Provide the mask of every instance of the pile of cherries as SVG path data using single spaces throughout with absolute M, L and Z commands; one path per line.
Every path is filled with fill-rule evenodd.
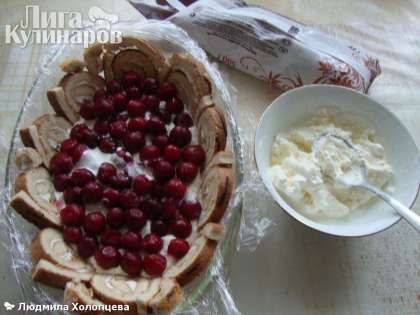
M 86 258 L 94 256 L 99 266 L 105 269 L 119 266 L 131 276 L 138 276 L 143 269 L 151 276 L 161 275 L 166 268 L 166 258 L 160 254 L 163 247 L 162 237 L 168 234 L 175 235 L 168 245 L 168 254 L 177 259 L 181 258 L 189 251 L 189 244 L 186 240 L 192 231 L 191 221 L 199 218 L 201 211 L 200 201 L 185 198 L 188 184 L 194 180 L 205 160 L 205 152 L 201 146 L 190 144 L 192 136 L 189 128 L 193 126 L 193 121 L 190 115 L 184 111 L 184 104 L 177 96 L 178 92 L 173 84 L 166 82 L 159 83 L 156 78 L 148 77 L 143 79 L 133 72 L 126 72 L 120 81 L 111 81 L 104 90 L 97 91 L 93 100 L 84 100 L 81 105 L 80 114 L 85 120 L 94 120 L 93 129 L 82 123 L 74 125 L 70 133 L 70 137 L 60 144 L 59 151 L 51 158 L 50 165 L 55 189 L 63 193 L 65 205 L 60 212 L 61 221 L 65 227 L 63 233 L 65 242 L 75 244 L 81 257 Z M 125 161 L 123 167 L 108 163 L 102 163 L 96 175 L 86 168 L 74 168 L 85 150 L 99 148 L 103 153 L 116 155 Z M 135 163 L 133 155 L 139 153 L 141 165 L 153 172 L 153 177 L 141 174 L 131 178 L 126 166 Z M 151 232 L 143 237 L 141 231 L 149 220 L 151 224 Z M 97 211 L 86 211 L 85 204 L 100 205 Z M 166 125 L 173 126 L 168 133 Z

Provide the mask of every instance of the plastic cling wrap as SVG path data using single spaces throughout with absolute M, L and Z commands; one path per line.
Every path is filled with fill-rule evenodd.
M 234 94 L 214 64 L 210 64 L 205 53 L 183 30 L 168 22 L 149 22 L 147 23 L 120 23 L 112 26 L 115 30 L 122 30 L 124 34 L 142 37 L 163 51 L 165 55 L 175 52 L 187 52 L 191 54 L 204 65 L 209 75 L 214 87 L 213 97 L 216 104 L 223 108 L 226 117 L 228 133 L 228 141 L 227 148 L 235 153 L 235 164 L 236 189 L 222 221 L 226 231 L 224 237 L 218 244 L 215 256 L 206 272 L 184 288 L 185 294 L 185 300 L 173 310 L 171 314 L 239 314 L 228 289 L 226 274 L 228 270 L 230 257 L 237 251 L 237 240 L 242 212 L 242 197 L 243 155 L 241 143 L 233 112 L 234 100 Z M 69 58 L 82 58 L 83 50 L 82 45 L 62 44 L 51 47 L 51 53 L 45 58 L 41 64 L 38 75 L 20 112 L 10 146 L 3 140 L 1 144 L 1 149 L 9 149 L 5 178 L 2 202 L 2 215 L 0 221 L 3 232 L 9 236 L 9 242 L 3 244 L 5 250 L 11 257 L 11 266 L 22 293 L 21 300 L 29 304 L 42 305 L 63 303 L 63 291 L 48 288 L 31 280 L 32 264 L 28 248 L 31 241 L 38 229 L 24 220 L 8 206 L 10 199 L 13 194 L 13 186 L 16 178 L 20 171 L 15 163 L 16 152 L 22 145 L 19 136 L 19 129 L 30 124 L 38 116 L 52 111 L 46 98 L 47 89 L 55 86 L 63 74 L 59 67 L 63 60 Z M 57 314 L 60 312 L 43 310 L 41 314 Z
M 331 38 L 317 29 L 310 27 L 261 7 L 246 5 L 243 1 L 219 0 L 181 1 L 176 0 L 158 1 L 131 0 L 132 4 L 147 17 L 161 19 L 167 18 L 177 25 L 181 27 L 209 53 L 221 62 L 231 66 L 258 78 L 266 81 L 271 85 L 285 91 L 307 84 L 331 84 L 345 86 L 366 93 L 372 82 L 380 73 L 379 61 L 353 46 Z

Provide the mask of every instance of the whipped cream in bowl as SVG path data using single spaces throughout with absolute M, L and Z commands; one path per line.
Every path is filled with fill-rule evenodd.
M 274 101 L 266 110 L 258 126 L 255 141 L 255 156 L 258 169 L 265 185 L 280 207 L 299 221 L 310 227 L 330 234 L 342 236 L 364 236 L 384 230 L 397 222 L 401 218 L 393 209 L 371 193 L 361 188 L 346 185 L 346 181 L 357 180 L 361 170 L 365 170 L 366 178 L 370 184 L 387 192 L 409 207 L 413 204 L 418 192 L 420 180 L 420 163 L 418 150 L 408 131 L 395 115 L 365 95 L 343 87 L 314 85 L 295 89 L 284 94 Z
M 364 163 L 368 180 L 376 186 L 382 188 L 392 180 L 393 174 L 392 169 L 386 160 L 384 149 L 380 143 L 375 142 L 375 130 L 359 125 L 340 116 L 332 110 L 322 109 L 303 126 L 292 129 L 288 134 L 277 134 L 272 147 L 272 165 L 269 169 L 269 174 L 274 186 L 297 210 L 306 215 L 315 218 L 323 217 L 330 218 L 337 218 L 347 216 L 374 197 L 371 193 L 365 190 L 347 185 L 343 181 L 351 176 L 360 176 L 360 164 Z M 349 147 L 345 142 L 349 143 L 353 148 Z

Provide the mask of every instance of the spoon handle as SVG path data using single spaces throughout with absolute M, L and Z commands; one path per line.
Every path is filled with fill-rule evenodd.
M 382 199 L 386 202 L 393 208 L 405 219 L 419 232 L 420 232 L 420 216 L 418 215 L 400 202 L 388 194 L 377 188 L 369 184 L 364 184 L 363 187 L 372 192 Z

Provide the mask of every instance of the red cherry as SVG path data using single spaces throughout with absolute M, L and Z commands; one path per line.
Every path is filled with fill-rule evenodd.
M 177 167 L 176 172 L 178 177 L 184 181 L 188 183 L 193 181 L 197 175 L 198 173 L 198 167 L 194 164 L 190 162 L 181 162 Z
M 146 110 L 146 105 L 142 102 L 141 101 L 136 99 L 133 99 L 128 102 L 127 109 L 129 116 L 134 117 L 140 116 L 144 115 L 144 114 Z
M 122 208 L 127 209 L 132 208 L 136 208 L 139 204 L 140 203 L 140 199 L 134 191 L 128 189 L 124 189 L 120 194 L 119 203 L 120 204 Z
M 102 100 L 103 99 L 107 97 L 107 95 L 105 91 L 106 90 L 101 89 L 96 91 L 93 99 L 95 106 L 97 106 Z
M 120 92 L 122 88 L 120 83 L 118 81 L 114 80 L 113 80 L 108 83 L 107 88 L 110 93 L 116 93 Z
M 78 143 L 77 140 L 71 138 L 64 140 L 60 145 L 60 151 L 66 153 L 70 155 L 72 155 L 73 150 L 74 150 Z
M 188 242 L 186 240 L 177 238 L 170 241 L 168 248 L 168 254 L 174 256 L 174 257 L 179 259 L 185 256 L 189 250 L 190 247 Z
M 145 236 L 142 241 L 142 248 L 146 251 L 150 253 L 157 253 L 162 249 L 163 245 L 163 241 L 160 236 L 154 233 L 150 233 Z
M 77 244 L 77 248 L 80 256 L 85 259 L 86 259 L 93 255 L 97 247 L 97 242 L 95 238 L 91 236 L 83 236 L 79 241 Z
M 85 214 L 85 209 L 81 206 L 77 204 L 73 203 L 70 203 L 60 211 L 60 216 L 61 220 L 64 225 L 73 225 L 77 226 L 82 224 Z
M 136 251 L 141 250 L 142 246 L 142 241 L 141 236 L 137 233 L 132 231 L 128 231 L 124 233 L 123 233 L 121 237 L 121 242 L 122 246 L 128 250 L 134 250 Z
M 119 195 L 120 195 L 119 191 L 113 188 L 109 187 L 108 187 L 104 189 L 102 193 L 102 202 L 104 206 L 108 208 L 117 206 L 119 202 Z
M 153 138 L 152 143 L 157 146 L 162 150 L 168 145 L 169 141 L 168 137 L 165 135 L 158 135 Z
M 165 196 L 163 186 L 161 183 L 155 183 L 155 185 L 153 189 L 152 194 L 155 198 L 159 198 L 160 199 L 164 197 Z
M 127 71 L 129 72 L 124 73 L 121 79 L 121 81 L 122 85 L 126 88 L 137 85 L 140 81 L 140 77 L 139 76 L 136 72 L 132 71 Z
M 160 155 L 160 150 L 158 146 L 151 144 L 153 145 L 147 145 L 143 147 L 140 153 L 140 156 L 142 160 L 150 160 L 157 159 Z
M 145 95 L 143 99 L 143 100 L 146 105 L 147 110 L 153 113 L 157 113 L 159 111 L 160 99 L 157 95 Z
M 199 145 L 189 145 L 184 148 L 183 153 L 183 158 L 185 162 L 190 162 L 196 164 L 197 166 L 201 166 L 204 162 L 206 158 L 206 155 L 204 149 Z
M 176 198 L 174 199 L 179 199 L 183 198 L 185 194 L 187 189 L 185 184 L 180 180 L 176 178 L 172 178 L 167 182 L 165 183 L 164 188 L 165 194 L 169 197 Z
M 148 198 L 142 202 L 142 208 L 149 216 L 153 217 L 157 217 L 161 214 L 162 210 L 162 204 L 158 199 L 154 198 Z
M 99 233 L 103 231 L 105 227 L 106 221 L 104 215 L 99 211 L 93 211 L 95 212 L 91 212 L 86 215 L 83 221 L 83 226 L 86 231 L 92 233 Z
M 72 138 L 73 138 L 83 143 L 88 144 L 85 142 L 93 142 L 92 138 L 97 135 L 96 134 L 96 133 L 84 124 L 77 124 L 72 128 L 71 133 Z
M 116 150 L 116 155 L 122 159 L 124 159 L 125 154 L 126 156 L 127 151 L 122 147 L 118 147 Z M 124 163 L 121 163 L 121 165 L 122 167 Z
M 125 147 L 128 151 L 133 153 L 137 152 L 144 146 L 145 142 L 145 139 L 144 134 L 138 131 L 134 131 L 136 132 L 131 132 L 126 135 L 123 140 L 123 143 Z
M 122 121 L 118 120 L 111 123 L 109 127 L 109 132 L 111 136 L 115 139 L 120 139 L 124 137 L 126 135 L 127 131 L 126 123 Z
M 116 175 L 117 171 L 116 167 L 113 164 L 105 162 L 106 163 L 102 163 L 98 169 L 98 171 L 97 176 L 100 181 L 104 183 L 110 183 L 113 177 Z
M 122 255 L 120 264 L 122 269 L 129 275 L 133 277 L 139 276 L 142 270 L 142 261 L 140 256 L 138 253 L 132 252 L 127 251 Z
M 124 173 L 117 173 L 117 175 L 113 176 L 111 180 L 111 184 L 115 187 L 119 189 L 126 188 L 130 187 L 131 182 L 131 178 L 127 175 Z
M 109 122 L 106 120 L 96 120 L 95 125 L 94 123 L 94 128 L 95 132 L 99 135 L 104 135 L 108 133 L 109 131 Z
M 144 132 L 146 127 L 146 120 L 142 117 L 133 117 L 135 118 L 131 118 L 128 122 L 128 130 L 131 131 L 139 131 Z
M 82 137 L 80 140 L 80 142 L 85 144 L 90 148 L 94 148 L 98 145 L 99 139 L 99 138 L 95 131 L 89 128 L 86 128 L 82 133 Z
M 170 131 L 169 136 L 169 142 L 175 144 L 180 147 L 184 147 L 185 145 L 189 144 L 192 138 L 191 132 L 190 132 L 188 128 L 181 126 L 176 126 Z
M 166 267 L 166 258 L 161 255 L 157 254 L 149 254 L 144 257 L 143 266 L 144 264 L 144 269 L 148 275 L 153 276 L 158 276 L 162 274 L 165 271 Z
M 185 199 L 180 203 L 179 207 L 181 210 L 182 215 L 191 220 L 199 219 L 202 209 L 200 202 L 198 201 L 187 200 Z
M 116 148 L 116 144 L 112 139 L 108 138 L 104 138 L 100 140 L 99 145 L 100 150 L 105 153 L 112 153 L 114 152 Z
M 113 102 L 115 111 L 120 112 L 125 111 L 127 107 L 128 97 L 126 92 L 125 91 L 121 91 L 112 95 Z
M 113 115 L 114 113 L 114 106 L 111 98 L 105 97 L 107 98 L 102 98 L 99 102 L 95 103 L 95 111 L 96 117 L 100 118 L 101 119 L 105 119 Z
M 131 208 L 125 212 L 125 222 L 127 226 L 131 229 L 140 229 L 145 225 L 147 221 L 147 217 L 145 213 L 139 209 L 137 208 Z
M 195 124 L 194 123 L 191 116 L 187 113 L 185 112 L 181 114 L 176 116 L 174 121 L 175 125 L 179 126 L 183 126 L 187 128 L 191 127 Z
M 98 144 L 99 140 L 98 136 L 95 131 L 89 128 L 87 128 L 83 130 L 80 142 L 85 144 L 89 147 L 91 148 L 95 148 Z
M 100 239 L 102 244 L 104 245 L 108 245 L 113 246 L 117 248 L 119 248 L 121 244 L 121 233 L 117 230 L 111 229 L 107 229 L 101 234 Z
M 73 171 L 71 175 L 71 180 L 74 185 L 79 186 L 83 186 L 89 182 L 93 181 L 95 179 L 95 175 L 89 170 L 85 168 L 80 168 L 73 170 Z
M 121 121 L 125 123 L 127 123 L 128 117 L 129 119 L 128 113 L 124 112 L 122 112 L 118 113 L 115 117 L 115 121 Z
M 67 187 L 63 192 L 64 201 L 68 204 L 71 203 L 80 203 L 82 202 L 82 198 L 81 191 L 82 191 L 80 187 L 74 186 L 76 187 Z
M 162 109 L 157 112 L 157 116 L 159 116 L 165 124 L 170 124 L 172 121 L 172 116 L 170 112 L 169 113 L 166 109 L 162 110 Z
M 171 98 L 177 96 L 178 93 L 176 88 L 172 83 L 164 82 L 160 84 L 158 90 L 158 94 L 161 98 L 166 100 Z
M 137 194 L 142 195 L 150 193 L 153 189 L 154 185 L 154 181 L 148 178 L 147 176 L 143 175 L 137 175 L 133 180 L 133 189 Z
M 72 156 L 72 158 L 74 163 L 78 163 L 76 162 L 80 160 L 80 159 L 83 154 L 88 148 L 85 144 L 78 144 L 73 151 Z
M 155 115 L 152 115 L 146 122 L 146 130 L 147 132 L 155 135 L 164 134 L 166 133 L 166 128 L 164 123 L 161 119 L 161 118 Z
M 162 210 L 162 214 L 164 218 L 169 219 L 173 218 L 175 215 L 178 209 L 177 204 L 175 200 L 171 198 L 166 198 L 163 202 Z
M 141 89 L 139 87 L 135 86 L 132 86 L 126 89 L 129 99 L 136 99 L 140 98 L 141 94 Z
M 184 219 L 186 218 L 182 215 L 180 210 L 178 210 L 175 214 L 175 215 L 174 219 L 176 220 L 180 219 Z M 173 222 L 174 221 L 169 222 L 172 224 Z M 171 227 L 170 228 L 171 230 Z
M 61 152 L 56 152 L 53 156 L 50 161 L 50 171 L 53 173 L 66 173 L 70 172 L 73 167 L 73 160 L 71 156 L 69 154 Z
M 73 126 L 70 132 L 70 137 L 79 141 L 82 139 L 83 134 L 84 130 L 88 128 L 86 124 L 82 123 L 80 123 Z
M 166 146 L 163 152 L 163 156 L 165 160 L 171 163 L 177 163 L 180 159 L 182 155 L 182 152 L 180 148 L 173 144 L 170 144 Z
M 116 248 L 112 246 L 105 246 L 95 251 L 95 258 L 99 266 L 105 269 L 109 269 L 115 267 L 119 265 L 120 255 Z
M 118 228 L 123 226 L 124 222 L 124 212 L 121 208 L 115 207 L 110 209 L 109 209 L 107 213 L 107 219 L 108 225 L 114 228 Z
M 126 163 L 131 163 L 133 161 L 133 157 L 131 153 L 128 152 L 121 147 L 119 147 L 118 149 L 117 147 L 116 153 L 119 157 L 123 159 Z
M 173 97 L 166 102 L 166 106 L 165 107 L 166 111 L 170 113 L 171 114 L 178 114 L 182 113 L 184 109 L 184 105 L 180 98 L 177 97 Z
M 79 112 L 81 117 L 82 117 L 87 120 L 91 120 L 95 118 L 95 106 L 93 101 L 85 99 L 82 103 L 80 107 L 80 111 Z
M 158 82 L 156 78 L 152 77 L 147 77 L 142 80 L 142 86 L 145 93 L 153 93 L 157 91 L 159 83 Z
M 182 218 L 177 218 L 179 219 L 174 220 L 171 225 L 171 229 L 174 235 L 180 238 L 186 238 L 191 234 L 192 230 L 192 226 L 190 222 L 186 219 Z
M 102 195 L 102 188 L 97 182 L 93 181 L 88 183 L 82 188 L 82 196 L 83 200 L 87 203 L 95 203 L 101 201 Z
M 63 229 L 63 238 L 65 242 L 72 243 L 76 244 L 77 243 L 80 241 L 83 235 L 81 229 L 78 227 L 70 226 Z
M 151 226 L 151 230 L 154 234 L 155 233 L 160 236 L 163 236 L 167 234 L 168 228 L 167 224 L 164 221 L 160 220 L 156 220 L 155 222 L 154 220 Z
M 70 176 L 67 174 L 55 174 L 53 177 L 53 184 L 55 189 L 59 192 L 63 192 L 66 188 L 70 186 L 71 184 Z
M 165 181 L 171 178 L 175 175 L 175 171 L 173 166 L 168 161 L 162 160 L 160 160 L 153 164 L 153 173 L 156 179 L 160 181 Z

